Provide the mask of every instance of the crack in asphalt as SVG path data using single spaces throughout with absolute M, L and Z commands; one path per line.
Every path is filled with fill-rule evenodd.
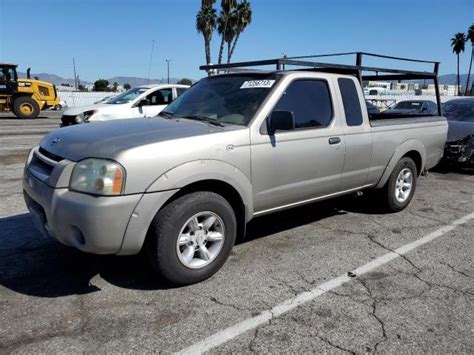
M 371 307 L 372 309 L 371 315 L 379 324 L 381 329 L 382 335 L 382 340 L 378 341 L 374 346 L 374 352 L 372 353 L 376 354 L 379 346 L 386 340 L 387 340 L 387 335 L 384 322 L 377 314 L 377 303 L 378 301 L 376 297 L 374 297 L 370 288 L 366 283 L 366 281 L 362 278 L 358 278 L 359 283 L 365 288 L 369 297 L 372 301 Z
M 216 297 L 212 296 L 208 296 L 193 292 L 190 291 L 190 295 L 191 294 L 200 298 L 209 300 L 214 303 L 222 306 L 232 308 L 239 311 L 253 312 L 256 310 L 246 307 L 242 307 L 234 304 L 226 303 L 217 299 Z
M 300 287 L 300 289 L 295 288 L 289 281 L 272 276 L 269 277 L 279 284 L 284 286 L 292 292 L 294 296 L 298 296 L 301 292 L 310 291 L 309 289 L 304 287 Z
M 473 277 L 469 275 L 465 272 L 457 270 L 457 269 L 450 264 L 449 263 L 440 261 L 441 264 L 447 266 L 453 271 L 459 274 L 468 278 L 472 278 Z
M 410 273 L 400 272 L 414 277 L 427 285 L 430 289 L 435 286 L 448 289 L 454 292 L 460 293 L 466 296 L 469 295 L 474 297 L 474 293 L 466 290 L 462 290 L 446 285 L 436 283 L 432 281 L 429 281 L 423 278 L 419 274 L 424 271 L 410 260 L 406 255 L 398 253 L 394 250 L 387 247 L 375 239 L 375 236 L 368 234 L 367 236 L 369 240 L 370 240 L 377 245 L 386 250 L 394 253 L 398 255 L 417 271 L 414 273 Z
M 377 237 L 373 236 L 375 235 L 367 234 L 368 239 L 375 244 L 384 249 L 388 251 L 396 254 L 399 256 L 408 263 L 419 272 L 421 272 L 421 269 L 417 266 L 407 257 L 403 254 L 401 254 L 386 246 L 380 242 L 375 239 Z
M 354 355 L 356 355 L 356 352 L 342 347 L 342 346 L 335 344 L 328 339 L 324 338 L 318 334 L 315 336 L 322 341 L 326 343 L 332 347 L 347 353 Z

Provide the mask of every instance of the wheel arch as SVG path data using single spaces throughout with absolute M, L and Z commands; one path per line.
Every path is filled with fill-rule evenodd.
M 426 160 L 426 150 L 423 144 L 418 140 L 413 139 L 406 141 L 400 145 L 392 156 L 386 167 L 382 176 L 376 186 L 376 188 L 381 188 L 385 185 L 398 161 L 404 157 L 409 157 L 414 161 L 417 168 L 417 174 L 420 175 L 424 168 Z
M 150 185 L 142 198 L 135 208 L 126 230 L 121 248 L 118 253 L 123 255 L 134 254 L 140 251 L 145 242 L 147 233 L 153 219 L 158 212 L 167 205 L 178 198 L 188 193 L 199 191 L 210 191 L 221 195 L 229 202 L 236 214 L 238 229 L 238 237 L 245 235 L 246 224 L 253 217 L 253 205 L 251 185 L 249 179 L 237 168 L 227 163 L 219 161 L 200 161 L 187 163 L 172 169 L 163 174 Z

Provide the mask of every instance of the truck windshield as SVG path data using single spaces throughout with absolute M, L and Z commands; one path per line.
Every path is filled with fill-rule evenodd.
M 129 102 L 135 99 L 142 94 L 148 90 L 147 88 L 133 88 L 111 99 L 106 102 L 108 104 L 124 104 Z
M 169 105 L 161 115 L 169 118 L 176 117 L 195 118 L 208 119 L 223 124 L 248 125 L 252 118 L 276 83 L 282 76 L 278 74 L 268 74 L 236 74 L 211 77 L 202 79 Z

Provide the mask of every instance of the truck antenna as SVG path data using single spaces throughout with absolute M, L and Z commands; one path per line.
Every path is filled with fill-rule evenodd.
M 148 70 L 146 83 L 148 86 L 150 75 L 151 67 L 152 63 L 152 59 L 153 55 L 154 47 L 155 40 L 153 38 L 151 52 L 150 57 Z

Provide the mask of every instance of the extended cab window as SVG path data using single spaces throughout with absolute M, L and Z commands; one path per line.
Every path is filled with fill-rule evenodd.
M 347 126 L 358 126 L 362 124 L 363 120 L 362 112 L 359 98 L 357 90 L 353 80 L 344 78 L 339 78 L 338 82 L 342 97 L 343 104 L 346 120 Z
M 273 110 L 289 111 L 293 112 L 295 119 L 295 128 L 306 128 L 311 127 L 318 128 L 327 127 L 331 122 L 333 114 L 332 109 L 332 105 L 329 88 L 327 82 L 323 80 L 296 80 L 291 83 Z

